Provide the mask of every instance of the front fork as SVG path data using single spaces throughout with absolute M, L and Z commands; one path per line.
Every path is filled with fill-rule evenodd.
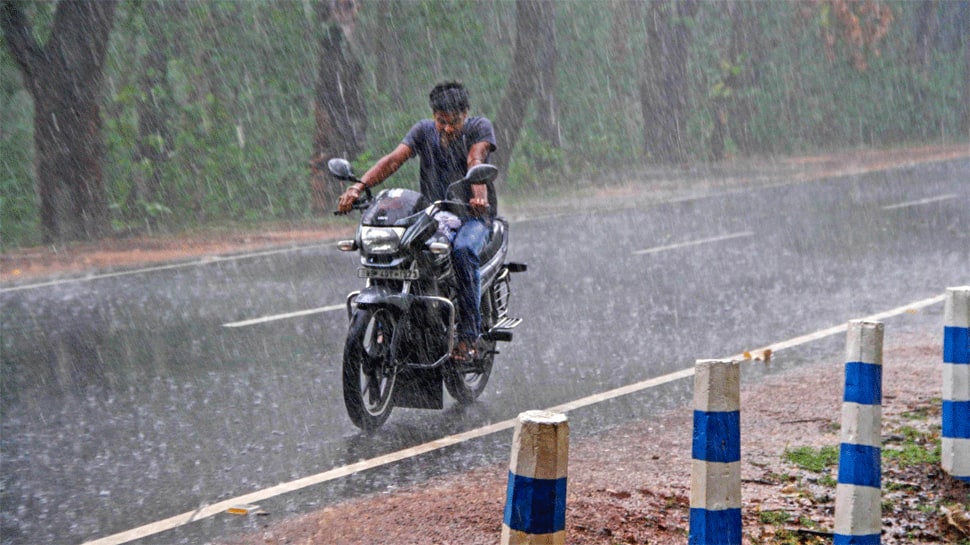
M 402 309 L 409 310 L 415 303 L 429 305 L 436 303 L 444 305 L 448 312 L 446 339 L 447 339 L 447 348 L 444 354 L 433 362 L 407 362 L 408 367 L 420 369 L 426 369 L 438 367 L 448 360 L 454 348 L 456 324 L 456 310 L 453 302 L 447 298 L 438 296 L 419 296 L 404 292 L 394 295 L 408 301 L 406 305 L 395 304 L 390 302 L 383 302 L 379 299 L 368 303 L 368 306 L 387 306 Z M 347 295 L 346 304 L 348 319 L 352 319 L 354 312 L 357 308 L 356 300 L 360 297 L 361 291 L 354 291 Z M 397 327 L 394 332 L 395 336 L 403 334 L 404 327 Z

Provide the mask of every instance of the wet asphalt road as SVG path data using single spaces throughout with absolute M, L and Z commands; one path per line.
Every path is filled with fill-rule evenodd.
M 525 319 L 511 345 L 504 345 L 481 401 L 463 410 L 450 405 L 443 411 L 397 410 L 378 435 L 360 436 L 344 414 L 339 375 L 346 314 L 340 309 L 231 329 L 226 323 L 342 304 L 347 292 L 357 288 L 356 258 L 327 245 L 158 271 L 0 291 L 2 330 L 2 405 L 0 531 L 3 545 L 83 543 L 254 491 L 512 417 L 526 409 L 544 408 L 691 366 L 697 358 L 724 357 L 943 293 L 945 286 L 970 284 L 970 161 L 958 160 L 800 184 L 740 191 L 655 206 L 522 221 L 512 224 L 510 260 L 529 263 L 529 273 L 513 277 L 512 313 Z M 261 504 L 275 517 L 302 511 L 351 495 L 403 486 L 435 474 L 507 459 L 510 432 L 500 433 L 293 493 Z M 687 380 L 570 414 L 572 433 L 583 436 L 628 418 L 641 418 L 689 398 Z M 137 543 L 198 543 L 260 524 L 261 519 L 217 516 Z M 787 352 L 777 367 L 839 351 L 839 337 Z M 941 316 L 941 305 L 912 318 L 896 327 L 924 327 Z

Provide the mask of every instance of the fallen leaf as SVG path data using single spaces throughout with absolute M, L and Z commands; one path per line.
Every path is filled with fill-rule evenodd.
M 243 505 L 233 506 L 227 509 L 226 513 L 230 514 L 243 516 L 248 515 L 256 515 L 265 514 L 265 512 L 261 510 L 258 505 L 248 504 L 250 505 Z
M 949 524 L 965 535 L 970 536 L 970 512 L 966 511 L 962 511 L 958 508 L 950 509 L 946 507 L 941 507 Z

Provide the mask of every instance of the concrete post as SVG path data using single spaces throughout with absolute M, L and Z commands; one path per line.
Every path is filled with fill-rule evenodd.
M 881 415 L 882 389 L 882 354 L 884 327 L 882 323 L 857 320 L 848 323 L 845 371 L 845 386 L 842 410 L 841 440 L 836 493 L 834 545 L 878 545 L 881 541 Z
M 689 545 L 740 545 L 742 541 L 740 446 L 740 361 L 698 360 L 695 367 L 694 404 L 689 535 Z
M 514 432 L 501 541 L 501 545 L 563 545 L 565 541 L 565 523 L 568 441 L 568 424 L 566 415 L 544 411 L 526 411 L 519 415 Z
M 943 361 L 943 373 L 941 463 L 943 470 L 959 480 L 970 482 L 970 286 L 947 289 L 945 304 Z

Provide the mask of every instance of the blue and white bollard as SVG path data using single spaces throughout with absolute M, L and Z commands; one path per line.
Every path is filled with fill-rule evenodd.
M 561 545 L 565 543 L 565 520 L 568 448 L 568 424 L 566 415 L 544 411 L 527 411 L 520 414 L 515 426 L 501 539 L 501 545 L 531 544 L 536 545 Z
M 852 321 L 848 325 L 845 371 L 845 386 L 842 410 L 841 440 L 836 491 L 834 545 L 877 545 L 881 543 L 881 428 L 882 372 L 884 325 L 878 322 Z
M 742 541 L 740 437 L 740 365 L 739 361 L 698 360 L 695 366 L 694 403 L 689 535 L 689 545 L 740 545 Z
M 945 318 L 944 328 L 941 462 L 944 471 L 959 480 L 970 482 L 970 287 L 947 288 L 945 304 Z

